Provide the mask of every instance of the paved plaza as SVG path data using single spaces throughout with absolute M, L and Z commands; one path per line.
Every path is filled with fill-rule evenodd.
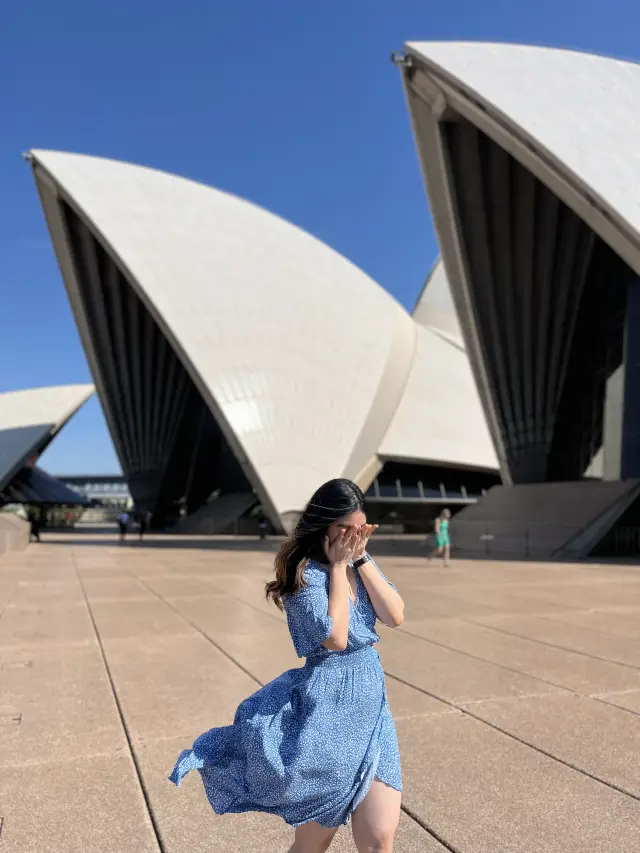
M 165 539 L 119 546 L 114 535 L 60 535 L 0 560 L 0 846 L 3 853 L 277 853 L 287 850 L 291 831 L 278 819 L 260 815 L 214 816 L 195 773 L 177 791 L 166 779 L 179 752 L 209 727 L 229 724 L 238 702 L 287 668 L 298 665 L 282 615 L 263 599 L 263 584 L 271 570 L 273 544 Z M 404 809 L 396 845 L 398 853 L 636 853 L 640 848 L 640 568 L 629 566 L 459 562 L 449 569 L 398 555 L 379 558 L 382 567 L 405 595 L 407 619 L 399 631 L 382 630 L 381 654 L 399 735 L 405 780 Z M 332 848 L 340 853 L 354 850 L 347 830 L 341 830 Z

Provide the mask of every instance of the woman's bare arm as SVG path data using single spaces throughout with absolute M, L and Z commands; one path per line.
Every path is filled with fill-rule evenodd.
M 369 561 L 361 564 L 358 569 L 378 619 L 390 627 L 398 627 L 404 621 L 404 603 L 401 597 L 382 576 L 375 563 Z M 369 538 L 374 534 L 378 526 L 365 524 L 360 528 L 356 544 L 354 559 L 356 563 L 366 556 Z
M 341 530 L 335 540 L 330 542 L 327 536 L 324 542 L 324 549 L 330 565 L 330 583 L 328 613 L 332 620 L 332 632 L 323 645 L 333 651 L 341 651 L 347 648 L 350 616 L 350 592 L 347 571 L 358 540 L 358 534 L 355 530 L 347 533 Z
M 375 564 L 369 561 L 359 567 L 358 571 L 369 595 L 372 604 L 379 620 L 389 627 L 398 627 L 404 621 L 404 601 L 397 591 L 393 589 L 381 575 Z
M 330 584 L 328 614 L 332 620 L 332 632 L 323 645 L 333 651 L 342 651 L 347 647 L 350 615 L 349 583 L 347 573 L 349 562 L 340 562 L 332 565 L 330 569 Z

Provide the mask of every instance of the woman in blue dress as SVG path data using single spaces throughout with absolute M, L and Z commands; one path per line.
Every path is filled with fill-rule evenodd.
M 267 585 L 266 593 L 285 613 L 297 656 L 307 658 L 303 667 L 285 672 L 239 705 L 232 726 L 213 729 L 200 736 L 179 758 L 170 778 L 178 786 L 186 773 L 195 768 L 200 772 L 209 801 L 216 813 L 260 811 L 279 815 L 296 830 L 290 853 L 325 853 L 340 825 L 350 822 L 359 853 L 390 853 L 399 819 L 402 784 L 396 731 L 388 706 L 384 676 L 375 646 L 380 641 L 375 629 L 377 619 L 392 627 L 402 624 L 404 604 L 394 586 L 387 581 L 366 551 L 367 542 L 376 527 L 367 524 L 362 491 L 348 479 L 328 481 L 313 495 L 294 531 L 281 548 L 275 560 L 276 578 Z

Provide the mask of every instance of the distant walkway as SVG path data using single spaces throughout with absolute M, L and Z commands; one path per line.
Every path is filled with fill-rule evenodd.
M 0 849 L 2 853 L 275 853 L 286 850 L 291 834 L 279 820 L 259 815 L 215 817 L 209 809 L 198 778 L 189 779 L 178 792 L 165 780 L 178 753 L 206 728 L 230 723 L 238 702 L 286 668 L 298 666 L 282 616 L 263 599 L 263 583 L 271 571 L 273 544 L 169 539 L 120 545 L 107 529 L 95 535 L 78 532 L 57 535 L 21 554 L 0 559 Z M 407 620 L 400 631 L 384 630 L 381 651 L 400 740 L 405 776 L 404 810 L 396 853 L 632 853 L 640 848 L 640 569 L 634 567 L 462 562 L 447 570 L 414 557 L 389 555 L 380 561 L 407 598 Z M 331 851 L 355 853 L 347 830 L 341 831 Z

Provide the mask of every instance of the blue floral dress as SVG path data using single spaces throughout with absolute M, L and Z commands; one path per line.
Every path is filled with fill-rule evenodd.
M 196 740 L 191 750 L 183 751 L 169 779 L 178 786 L 186 773 L 196 768 L 201 775 L 209 802 L 217 814 L 257 811 L 277 814 L 294 827 L 313 821 L 329 828 L 347 823 L 353 811 L 364 798 L 374 778 L 402 791 L 400 761 L 395 727 L 388 705 L 383 671 L 374 645 L 380 641 L 375 629 L 376 615 L 362 579 L 356 570 L 358 595 L 355 603 L 351 601 L 348 645 L 344 652 L 331 652 L 321 644 L 331 635 L 332 621 L 328 614 L 329 575 L 321 565 L 310 561 L 305 568 L 306 587 L 284 602 L 290 633 L 298 656 L 307 658 L 304 667 L 287 671 L 244 701 L 237 709 L 233 725 L 209 730 Z

